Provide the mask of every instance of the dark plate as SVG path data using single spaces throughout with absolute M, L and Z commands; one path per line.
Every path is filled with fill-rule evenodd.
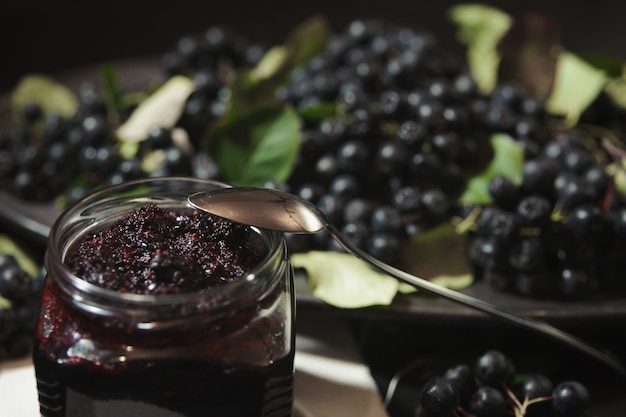
M 544 320 L 565 327 L 609 328 L 626 325 L 626 294 L 598 294 L 580 302 L 564 302 L 552 300 L 535 300 L 510 294 L 498 293 L 481 281 L 462 291 L 476 297 L 513 312 Z M 480 326 L 485 325 L 493 326 L 498 320 L 482 313 L 436 297 L 399 295 L 391 306 L 365 308 L 352 310 L 344 309 L 338 310 L 343 314 L 374 320 L 417 321 L 424 323 L 449 323 Z M 23 238 L 27 238 L 36 245 L 44 247 L 50 228 L 60 212 L 50 204 L 36 204 L 20 200 L 0 191 L 0 221 L 3 228 L 15 230 Z M 147 57 L 107 63 L 115 69 L 120 85 L 133 88 L 147 87 L 161 76 L 157 58 Z M 83 81 L 96 81 L 99 76 L 102 65 L 94 65 L 58 74 L 54 78 L 75 90 Z M 333 309 L 314 297 L 306 284 L 305 277 L 299 273 L 297 280 L 297 295 L 298 305 L 305 308 Z M 0 98 L 0 125 L 10 124 L 9 100 L 11 96 L 7 93 Z

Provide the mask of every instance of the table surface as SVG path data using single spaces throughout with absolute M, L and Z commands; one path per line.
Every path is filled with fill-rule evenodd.
M 360 351 L 351 335 L 350 327 L 348 321 L 329 316 L 319 316 L 311 312 L 301 311 L 298 317 L 298 331 L 296 337 L 297 348 L 295 361 L 294 394 L 295 417 L 352 417 L 356 415 L 360 417 L 388 417 L 375 383 L 367 365 L 363 362 Z M 38 417 L 37 391 L 34 369 L 29 357 L 0 364 L 0 417 Z
M 466 363 L 470 364 L 487 349 L 497 348 L 511 357 L 519 374 L 546 373 L 555 381 L 574 379 L 583 382 L 590 392 L 592 404 L 589 417 L 621 417 L 626 406 L 626 381 L 597 363 L 572 351 L 536 336 L 517 329 L 493 331 L 485 328 L 451 328 L 443 324 L 437 327 L 394 322 L 362 321 L 329 311 L 298 309 L 295 390 L 296 417 L 345 417 L 358 415 L 364 417 L 412 417 L 417 404 L 419 391 L 426 378 L 457 364 Z M 0 417 L 33 417 L 38 415 L 34 372 L 29 357 L 0 364 Z M 626 344 L 621 337 L 623 330 L 614 334 L 595 334 L 587 330 L 581 334 L 625 357 Z

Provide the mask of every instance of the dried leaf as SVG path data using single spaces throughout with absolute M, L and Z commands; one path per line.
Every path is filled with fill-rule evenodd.
M 560 31 L 556 22 L 546 16 L 539 14 L 529 14 L 517 19 L 500 43 L 498 49 L 501 59 L 498 71 L 498 81 L 519 83 L 537 98 L 543 99 L 547 98 L 552 89 L 555 77 L 557 60 L 560 49 Z
M 184 76 L 179 75 L 171 78 L 150 96 L 145 99 L 135 110 L 127 121 L 117 129 L 117 135 L 122 140 L 132 142 L 139 142 L 145 140 L 152 129 L 156 127 L 172 128 L 179 119 L 184 107 L 186 100 L 193 91 L 195 87 L 192 80 Z
M 403 249 L 402 256 L 406 263 L 409 272 L 437 284 L 456 290 L 464 288 L 472 284 L 473 278 L 465 253 L 466 249 L 466 241 L 465 237 L 457 233 L 451 223 L 443 223 L 414 237 Z M 407 292 L 407 286 L 402 286 L 402 292 Z

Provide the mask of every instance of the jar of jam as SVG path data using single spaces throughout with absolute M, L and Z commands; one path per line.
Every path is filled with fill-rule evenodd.
M 45 263 L 47 270 L 33 356 L 42 416 L 103 417 L 208 417 L 285 417 L 292 416 L 295 332 L 293 271 L 290 265 L 284 235 L 239 224 L 193 209 L 185 201 L 191 193 L 227 186 L 221 183 L 185 178 L 154 178 L 115 185 L 94 193 L 66 209 L 57 220 L 50 233 Z

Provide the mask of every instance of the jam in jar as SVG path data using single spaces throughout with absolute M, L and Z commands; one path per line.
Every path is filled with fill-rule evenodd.
M 238 224 L 194 209 L 187 205 L 186 199 L 191 193 L 227 186 L 219 183 L 183 178 L 156 178 L 125 183 L 95 192 L 64 211 L 51 229 L 45 264 L 47 273 L 35 338 L 34 360 L 41 416 L 104 417 L 207 417 L 287 417 L 292 415 L 295 331 L 293 275 L 283 234 Z

